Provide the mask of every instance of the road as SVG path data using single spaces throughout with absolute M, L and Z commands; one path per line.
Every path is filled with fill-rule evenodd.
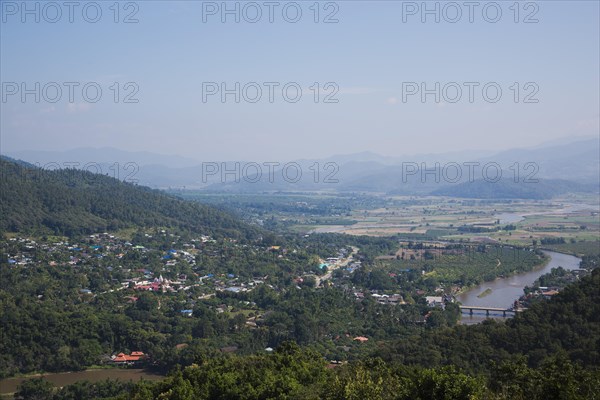
M 334 270 L 347 266 L 350 263 L 354 261 L 354 255 L 360 250 L 356 247 L 352 246 L 351 245 L 352 251 L 346 258 L 341 259 L 335 263 L 327 267 L 329 271 L 325 275 L 321 276 L 316 276 L 316 287 L 319 287 L 321 284 L 323 282 L 330 279 Z

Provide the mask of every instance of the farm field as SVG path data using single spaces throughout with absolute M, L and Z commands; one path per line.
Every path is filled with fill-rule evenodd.
M 356 221 L 351 225 L 315 225 L 315 232 L 333 232 L 357 235 L 387 236 L 391 235 L 410 236 L 415 238 L 462 241 L 489 241 L 520 245 L 531 245 L 535 239 L 539 244 L 543 239 L 562 238 L 566 241 L 597 241 L 600 236 L 600 217 L 597 204 L 588 198 L 570 198 L 547 201 L 484 201 L 448 198 L 389 198 L 390 207 L 353 210 L 346 219 Z

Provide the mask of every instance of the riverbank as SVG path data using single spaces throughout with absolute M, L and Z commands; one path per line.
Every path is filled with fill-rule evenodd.
M 464 305 L 499 308 L 509 308 L 522 296 L 524 287 L 532 285 L 534 281 L 542 275 L 550 272 L 552 268 L 562 267 L 569 270 L 579 268 L 580 258 L 562 253 L 550 251 L 543 251 L 546 256 L 545 261 L 541 266 L 536 268 L 531 271 L 512 275 L 504 278 L 498 278 L 489 282 L 485 282 L 455 296 L 457 300 Z M 486 296 L 480 296 L 484 291 L 490 290 Z
M 512 277 L 532 273 L 544 269 L 551 262 L 551 258 L 547 256 L 545 249 L 541 251 L 546 255 L 542 260 L 542 262 L 531 269 L 526 271 L 513 271 L 510 275 L 500 276 L 491 281 L 483 282 L 477 284 L 469 285 L 462 286 L 451 295 L 457 298 L 473 290 L 487 284 L 511 278 Z M 566 254 L 561 252 L 551 251 L 546 251 L 549 252 L 560 254 Z M 574 254 L 573 257 L 577 257 Z
M 4 397 L 9 396 L 16 392 L 19 385 L 24 381 L 29 379 L 42 377 L 57 387 L 61 387 L 76 383 L 76 382 L 86 380 L 92 382 L 102 381 L 108 379 L 113 379 L 129 381 L 138 381 L 142 379 L 154 381 L 163 379 L 164 376 L 148 370 L 140 369 L 108 368 L 99 369 L 88 369 L 83 371 L 52 373 L 40 373 L 23 376 L 7 378 L 0 380 L 0 396 Z

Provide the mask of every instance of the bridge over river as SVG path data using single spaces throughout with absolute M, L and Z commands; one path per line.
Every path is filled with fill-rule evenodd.
M 487 317 L 491 314 L 499 314 L 501 313 L 503 317 L 514 316 L 518 312 L 523 312 L 524 308 L 517 309 L 509 308 L 508 309 L 495 307 L 475 306 L 461 305 L 459 307 L 462 312 L 467 312 L 471 315 L 478 312 L 485 312 Z

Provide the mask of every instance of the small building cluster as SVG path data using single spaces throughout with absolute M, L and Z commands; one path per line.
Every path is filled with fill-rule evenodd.
M 123 353 L 119 353 L 111 357 L 111 362 L 115 365 L 136 365 L 141 363 L 147 357 L 144 353 L 140 351 L 133 351 L 128 355 Z

